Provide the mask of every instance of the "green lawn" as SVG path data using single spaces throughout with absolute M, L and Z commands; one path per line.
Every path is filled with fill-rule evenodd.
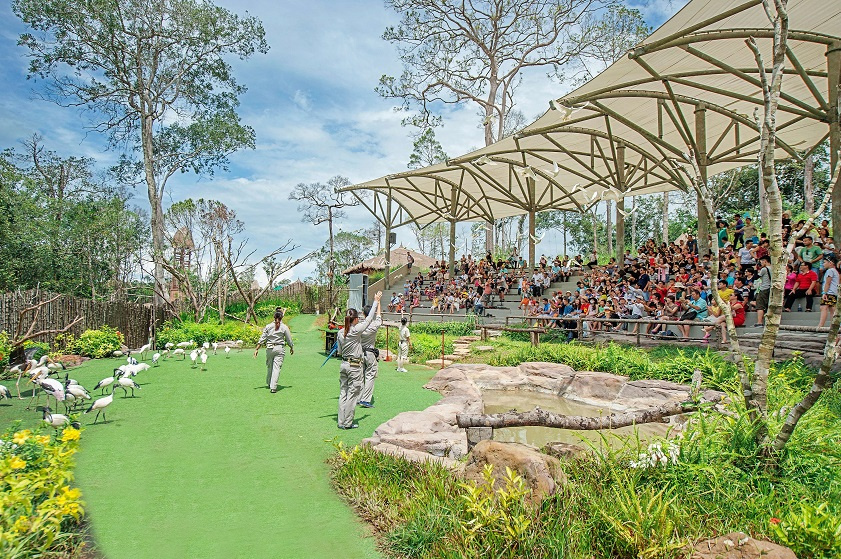
M 171 359 L 138 375 L 137 399 L 123 398 L 119 389 L 105 424 L 91 425 L 94 414 L 83 416 L 82 450 L 78 456 L 77 476 L 99 547 L 108 559 L 184 559 L 380 557 L 367 529 L 331 489 L 326 461 L 333 449 L 333 438 L 351 445 L 370 435 L 378 425 L 404 410 L 424 409 L 440 396 L 420 388 L 435 371 L 414 366 L 409 373 L 395 373 L 393 363 L 383 363 L 376 388 L 374 409 L 357 408 L 358 430 L 337 430 L 338 362 L 333 360 L 321 369 L 323 339 L 310 316 L 299 316 L 290 321 L 297 354 L 286 357 L 278 394 L 271 394 L 263 384 L 265 379 L 264 352 L 254 361 L 252 349 L 209 357 L 207 372 L 191 368 L 190 361 Z M 114 359 L 92 361 L 73 371 L 71 375 L 90 389 L 122 362 Z M 23 409 L 26 401 L 0 402 L 0 422 L 4 427 L 16 419 L 23 419 L 26 427 L 35 424 L 40 415 Z

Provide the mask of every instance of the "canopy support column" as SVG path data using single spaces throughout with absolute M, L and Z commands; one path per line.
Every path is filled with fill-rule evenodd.
M 456 244 L 456 210 L 458 190 L 455 185 L 451 185 L 450 212 L 449 250 L 449 264 L 450 276 L 451 278 L 455 276 Z
M 536 262 L 536 214 L 535 210 L 536 186 L 534 179 L 528 178 L 528 193 L 529 201 L 528 222 L 529 238 L 528 242 L 529 252 L 529 269 L 534 269 Z
M 625 182 L 625 144 L 618 141 L 616 149 L 616 167 L 618 187 L 620 191 L 620 196 L 616 201 L 616 214 L 615 218 L 616 236 L 616 253 L 617 263 L 620 269 L 624 269 L 625 239 L 624 198 L 625 191 L 626 187 Z
M 836 165 L 840 164 L 838 152 L 841 147 L 841 124 L 839 120 L 839 100 L 841 85 L 841 41 L 831 44 L 827 51 L 828 91 L 829 108 L 828 112 L 830 153 L 830 169 L 834 170 Z M 841 214 L 841 177 L 835 184 L 829 186 L 833 188 L 832 195 L 833 234 L 836 247 L 841 246 L 841 218 L 837 217 Z
M 485 248 L 487 252 L 493 254 L 494 250 L 494 232 L 495 226 L 493 221 L 485 222 Z
M 705 116 L 706 112 L 706 107 L 702 104 L 698 104 L 694 112 L 695 118 L 695 140 L 698 152 L 697 157 L 700 173 L 700 178 L 706 185 L 707 179 L 707 169 L 706 122 Z M 709 216 L 706 209 L 706 206 L 700 195 L 696 195 L 697 202 L 698 228 L 697 242 L 699 261 L 706 254 L 710 253 L 709 234 Z
M 384 282 L 384 289 L 387 291 L 390 287 L 391 250 L 391 236 L 393 219 L 392 212 L 392 198 L 391 191 L 390 188 L 387 195 L 386 204 L 385 229 L 385 259 Z

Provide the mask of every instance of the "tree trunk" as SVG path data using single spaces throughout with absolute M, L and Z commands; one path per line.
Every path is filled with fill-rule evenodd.
M 669 242 L 669 222 L 668 218 L 669 208 L 669 192 L 663 192 L 662 211 L 662 242 L 667 243 Z
M 567 416 L 546 411 L 538 408 L 528 412 L 508 412 L 496 414 L 457 414 L 457 423 L 460 428 L 479 427 L 503 428 L 508 427 L 537 426 L 565 429 L 584 430 L 592 430 L 611 429 L 644 423 L 661 422 L 667 417 L 698 410 L 697 406 L 690 403 L 674 402 L 651 408 L 599 417 Z
M 565 210 L 563 210 L 563 248 L 564 256 L 568 256 L 567 241 L 567 214 Z
M 328 299 L 331 309 L 334 303 L 333 296 L 334 266 L 334 247 L 333 224 L 332 207 L 327 206 L 328 214 L 329 251 L 328 272 Z M 390 265 L 386 264 L 385 274 L 389 275 Z
M 810 153 L 806 158 L 804 162 L 804 209 L 806 213 L 810 215 L 814 213 L 814 189 L 813 180 L 814 162 L 813 155 Z
M 594 251 L 598 252 L 598 218 L 596 210 L 597 210 L 598 205 L 593 209 L 592 214 L 592 218 Z
M 636 199 L 636 195 L 632 199 L 632 217 L 631 240 L 631 244 L 632 248 L 637 247 L 637 226 Z
M 608 200 L 605 201 L 606 213 L 606 249 L 609 254 L 612 254 L 614 250 L 613 235 L 613 229 L 612 206 L 611 202 Z
M 156 306 L 161 304 L 168 299 L 164 276 L 164 269 L 162 263 L 165 251 L 164 238 L 164 222 L 162 206 L 155 177 L 154 164 L 153 135 L 153 117 L 144 114 L 141 121 L 141 141 L 144 163 L 144 172 L 150 206 L 150 223 L 152 238 L 152 246 L 154 269 L 153 273 L 155 286 L 154 295 L 154 302 Z

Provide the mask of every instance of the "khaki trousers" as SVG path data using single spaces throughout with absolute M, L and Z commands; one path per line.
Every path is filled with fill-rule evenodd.
M 273 391 L 277 387 L 280 372 L 283 362 L 285 353 L 283 345 L 271 348 L 266 347 L 266 357 L 267 375 L 266 382 Z
M 340 367 L 340 390 L 338 408 L 338 426 L 346 428 L 350 427 L 353 423 L 355 409 L 358 403 L 363 383 L 363 366 L 361 362 L 353 364 L 348 361 L 343 361 Z
M 363 386 L 360 397 L 360 401 L 370 403 L 372 402 L 375 380 L 378 375 L 378 358 L 370 351 L 364 351 L 363 374 Z

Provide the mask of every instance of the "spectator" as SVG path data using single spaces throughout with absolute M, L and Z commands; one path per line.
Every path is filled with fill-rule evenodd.
M 786 298 L 784 304 L 784 311 L 790 312 L 795 299 L 805 297 L 806 301 L 806 311 L 811 313 L 813 305 L 813 295 L 817 294 L 819 287 L 817 274 L 809 265 L 804 263 L 800 267 L 799 271 L 796 278 L 795 288 Z
M 823 259 L 823 265 L 825 269 L 822 287 L 821 314 L 819 327 L 824 327 L 829 314 L 830 310 L 836 308 L 839 283 L 839 273 L 836 266 L 837 262 L 837 258 L 833 253 Z
M 755 297 L 757 317 L 757 322 L 753 327 L 761 327 L 764 323 L 764 317 L 769 304 L 771 284 L 770 265 L 770 257 L 766 255 L 761 258 L 757 265 L 757 279 L 754 284 L 756 296 Z

